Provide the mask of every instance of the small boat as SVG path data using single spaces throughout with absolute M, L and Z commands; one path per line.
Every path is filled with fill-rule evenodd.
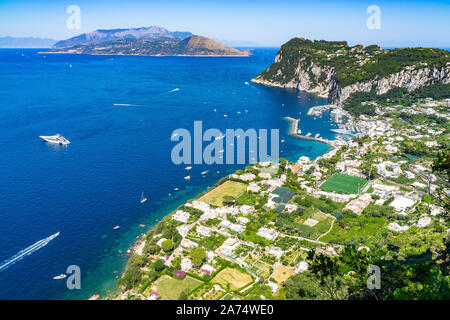
M 145 203 L 147 200 L 148 199 L 144 197 L 144 193 L 142 193 L 140 202 L 143 203 Z
M 65 278 L 68 276 L 65 274 L 61 274 L 52 278 L 55 280 L 60 280 Z
M 187 176 L 183 178 L 186 180 L 190 180 L 191 176 L 190 178 L 190 175 Z
M 206 175 L 204 174 L 208 173 L 209 170 L 208 170 L 201 172 L 202 175 Z
M 307 137 L 311 136 L 311 133 L 308 132 L 306 135 Z
M 59 144 L 62 145 L 66 145 L 70 144 L 70 141 L 63 137 L 61 134 L 57 133 L 56 135 L 52 136 L 39 136 L 40 138 L 46 142 L 51 143 Z
M 179 188 L 174 188 L 174 191 L 179 191 Z
M 141 228 L 145 228 L 145 224 L 140 224 L 139 227 Z
M 189 166 L 184 169 L 187 171 L 188 171 L 192 169 L 192 166 Z
M 120 228 L 120 226 L 116 226 L 112 229 L 115 230 L 121 229 Z

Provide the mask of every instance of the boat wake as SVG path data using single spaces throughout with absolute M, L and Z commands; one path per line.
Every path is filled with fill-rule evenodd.
M 123 106 L 134 107 L 138 107 L 141 105 L 131 104 L 123 104 L 115 103 L 112 105 L 117 106 Z
M 174 92 L 181 90 L 179 88 L 175 88 L 175 89 L 169 91 L 161 94 L 159 95 L 164 95 Z
M 257 89 L 247 81 L 244 82 L 245 85 L 250 87 L 254 89 Z
M 10 258 L 4 261 L 0 266 L 0 272 L 4 270 L 13 264 L 27 256 L 30 255 L 35 252 L 44 247 L 51 241 L 57 237 L 59 236 L 60 232 L 58 232 L 44 239 L 38 241 L 32 245 L 20 251 L 16 254 Z

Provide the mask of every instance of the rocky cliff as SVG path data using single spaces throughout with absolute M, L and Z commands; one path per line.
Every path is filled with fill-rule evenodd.
M 267 85 L 298 89 L 319 94 L 328 98 L 331 103 L 341 105 L 354 92 L 376 92 L 376 94 L 382 94 L 394 88 L 405 88 L 409 91 L 436 83 L 450 83 L 450 60 L 448 51 L 437 49 L 414 48 L 387 50 L 383 50 L 377 46 L 364 47 L 360 45 L 349 47 L 346 42 L 314 41 L 295 38 L 282 46 L 273 64 L 251 81 Z

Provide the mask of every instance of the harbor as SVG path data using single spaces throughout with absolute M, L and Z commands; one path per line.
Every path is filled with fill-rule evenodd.
M 306 140 L 315 141 L 327 144 L 331 147 L 335 148 L 335 146 L 332 141 L 319 137 L 315 137 L 304 135 L 299 134 L 298 130 L 298 126 L 299 120 L 291 117 L 285 117 L 282 119 L 284 119 L 290 122 L 289 133 L 289 135 L 302 139 Z

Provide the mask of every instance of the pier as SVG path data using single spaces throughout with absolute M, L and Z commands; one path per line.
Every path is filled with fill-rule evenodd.
M 299 121 L 300 120 L 289 117 L 284 117 L 284 119 L 290 122 L 289 133 L 289 135 L 302 139 L 306 140 L 315 141 L 319 142 L 324 143 L 334 148 L 335 147 L 332 142 L 326 139 L 322 138 L 317 138 L 298 134 L 298 125 Z

